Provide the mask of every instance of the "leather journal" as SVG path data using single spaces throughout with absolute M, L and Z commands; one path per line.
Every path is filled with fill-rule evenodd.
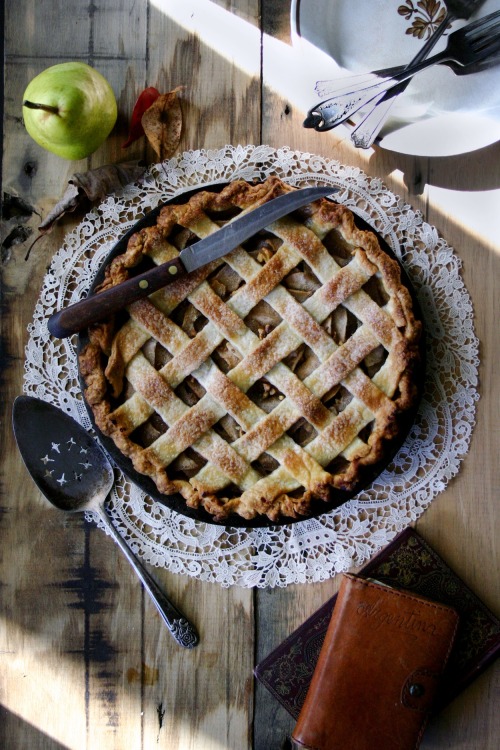
M 458 624 L 458 614 L 452 608 L 414 594 L 347 573 L 343 577 L 336 603 L 305 700 L 292 736 L 297 747 L 313 750 L 335 750 L 352 746 L 359 750 L 409 750 L 418 746 L 454 640 Z
M 460 619 L 457 635 L 432 712 L 436 713 L 458 695 L 500 655 L 500 620 L 479 598 L 419 533 L 409 526 L 359 571 L 358 575 L 364 578 L 374 578 L 396 588 L 404 589 L 447 605 L 458 611 Z M 297 720 L 313 675 L 337 598 L 336 594 L 325 602 L 285 639 L 256 665 L 254 671 L 256 678 L 285 709 Z

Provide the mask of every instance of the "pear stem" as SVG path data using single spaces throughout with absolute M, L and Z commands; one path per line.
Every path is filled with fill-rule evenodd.
M 58 115 L 60 110 L 56 107 L 50 105 L 35 103 L 25 100 L 22 105 L 30 109 L 42 110 Z

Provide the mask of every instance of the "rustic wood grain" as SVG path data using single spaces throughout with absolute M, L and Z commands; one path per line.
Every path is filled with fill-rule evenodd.
M 500 143 L 469 155 L 434 159 L 396 154 L 377 148 L 365 152 L 356 150 L 334 131 L 322 134 L 302 128 L 304 113 L 266 83 L 266 71 L 264 66 L 263 117 L 262 141 L 278 147 L 282 145 L 336 159 L 343 163 L 358 166 L 369 174 L 380 176 L 389 188 L 423 214 L 425 220 L 434 225 L 456 251 L 463 264 L 463 278 L 474 304 L 476 332 L 481 343 L 480 400 L 471 449 L 456 478 L 417 523 L 417 528 L 494 611 L 499 612 L 500 592 L 498 540 L 499 536 L 498 491 L 500 485 L 497 459 L 499 430 L 498 374 L 499 370 L 498 335 L 494 321 L 499 319 L 497 284 L 500 280 L 500 251 L 497 231 L 496 241 L 476 227 L 471 232 L 459 216 L 439 208 L 442 188 L 454 190 L 487 191 L 500 186 Z M 492 750 L 497 747 L 500 731 L 499 720 L 492 708 L 499 687 L 500 671 L 498 664 L 489 669 L 480 679 L 430 723 L 423 740 L 422 748 L 460 747 Z M 258 657 L 263 658 L 339 587 L 336 580 L 309 587 L 294 586 L 289 589 L 261 593 L 258 598 Z M 266 689 L 256 685 L 256 715 L 262 719 L 255 727 L 257 748 L 285 748 L 294 723 L 286 711 L 270 700 Z M 273 0 L 263 5 L 263 32 L 290 45 L 289 3 L 284 0 Z M 266 40 L 264 36 L 264 61 L 266 57 Z M 456 203 L 462 202 L 458 192 Z
M 2 310 L 0 562 L 0 746 L 38 750 L 162 747 L 171 750 L 280 750 L 287 747 L 294 721 L 260 685 L 253 684 L 251 668 L 339 588 L 338 578 L 320 584 L 253 591 L 222 588 L 160 570 L 151 573 L 198 627 L 202 642 L 193 652 L 180 649 L 173 641 L 121 553 L 106 535 L 79 516 L 67 516 L 49 506 L 26 474 L 9 428 L 12 401 L 21 392 L 27 331 L 46 267 L 81 215 L 69 215 L 25 257 L 40 222 L 61 196 L 72 173 L 111 162 L 155 158 L 143 139 L 123 151 L 130 114 L 137 95 L 148 84 L 165 91 L 180 86 L 184 122 L 180 149 L 218 148 L 228 143 L 265 143 L 317 153 L 356 166 L 381 179 L 423 215 L 447 239 L 463 262 L 463 277 L 474 303 L 477 336 L 481 342 L 480 399 L 470 453 L 453 481 L 418 522 L 418 529 L 497 614 L 500 600 L 497 499 L 499 486 L 498 295 L 500 252 L 497 234 L 463 218 L 461 208 L 500 186 L 500 143 L 464 157 L 432 159 L 394 154 L 381 149 L 357 152 L 335 132 L 320 134 L 302 128 L 304 113 L 293 101 L 293 86 L 276 84 L 277 48 L 285 65 L 290 47 L 289 0 L 221 0 L 199 3 L 177 0 L 111 0 L 105 3 L 18 0 L 5 8 L 5 73 L 3 187 L 5 216 L 2 228 Z M 28 137 L 22 125 L 20 99 L 28 80 L 47 66 L 71 58 L 93 63 L 111 82 L 117 97 L 120 117 L 110 139 L 90 158 L 72 164 L 43 151 Z M 496 706 L 500 670 L 493 666 L 430 724 L 421 747 L 497 750 L 500 723 Z
M 147 84 L 166 92 L 181 84 L 184 121 L 181 148 L 218 147 L 235 140 L 239 131 L 249 142 L 258 139 L 260 125 L 260 37 L 256 2 L 239 3 L 237 10 L 255 26 L 254 47 L 247 55 L 252 64 L 244 73 L 206 44 L 200 30 L 181 27 L 156 3 L 112 2 L 99 7 L 78 1 L 68 15 L 65 4 L 24 2 L 8 8 L 6 23 L 7 80 L 5 141 L 9 144 L 3 161 L 3 190 L 26 203 L 33 210 L 17 222 L 29 236 L 26 242 L 5 248 L 3 281 L 5 312 L 1 326 L 6 346 L 3 397 L 5 436 L 3 447 L 2 599 L 8 623 L 1 687 L 3 746 L 94 748 L 191 747 L 251 747 L 253 640 L 253 592 L 230 591 L 160 571 L 152 571 L 163 588 L 199 628 L 202 643 L 192 652 L 177 647 L 120 552 L 104 534 L 77 517 L 69 519 L 47 506 L 25 474 L 8 428 L 12 399 L 21 391 L 26 328 L 49 260 L 80 216 L 66 216 L 51 234 L 35 245 L 27 261 L 23 258 L 41 220 L 55 204 L 73 172 L 126 159 L 155 159 L 143 140 L 122 151 L 135 98 Z M 110 139 L 89 159 L 69 164 L 40 149 L 25 133 L 21 120 L 20 97 L 28 81 L 40 70 L 65 59 L 81 59 L 94 65 L 108 78 L 117 96 L 120 117 Z M 52 29 L 50 41 L 42 29 Z

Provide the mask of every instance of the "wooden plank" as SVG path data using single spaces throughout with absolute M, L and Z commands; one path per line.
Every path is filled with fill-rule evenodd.
M 263 42 L 263 109 L 262 142 L 278 148 L 285 145 L 293 149 L 335 158 L 344 163 L 349 163 L 350 151 L 334 131 L 328 134 L 326 139 L 316 132 L 302 128 L 304 113 L 294 102 L 293 77 L 288 81 L 285 77 L 280 90 L 271 79 L 273 70 L 268 73 L 266 66 L 274 67 L 277 59 L 286 60 L 291 42 L 290 33 L 289 3 L 278 0 L 272 0 L 262 6 Z M 257 636 L 256 663 L 264 658 L 317 609 L 338 590 L 340 581 L 333 579 L 320 584 L 296 585 L 289 587 L 257 592 Z M 285 750 L 290 747 L 289 738 L 295 722 L 285 709 L 278 703 L 260 683 L 255 684 L 256 721 L 254 728 L 254 749 Z M 278 39 L 282 47 L 275 45 Z
M 163 575 L 179 593 L 176 597 L 194 617 L 200 631 L 201 643 L 193 652 L 187 652 L 174 648 L 155 620 L 145 619 L 144 647 L 145 663 L 158 669 L 157 683 L 144 688 L 144 747 L 149 747 L 159 740 L 168 748 L 202 747 L 207 749 L 225 747 L 249 748 L 251 744 L 253 641 L 253 594 L 249 590 L 227 589 L 170 576 Z M 217 149 L 235 142 L 251 142 L 259 138 L 260 116 L 260 34 L 256 25 L 259 4 L 253 0 L 235 3 L 202 3 L 182 2 L 152 4 L 149 9 L 148 62 L 146 84 L 155 86 L 162 91 L 185 85 L 181 98 L 183 124 L 180 151 L 202 148 Z M 247 68 L 240 69 L 233 58 L 235 33 L 250 24 L 249 47 L 246 51 Z M 228 9 L 240 11 L 232 16 Z
M 5 497 L 16 498 L 4 515 L 3 542 L 11 554 L 2 561 L 3 600 L 9 613 L 8 647 L 3 655 L 2 702 L 9 716 L 19 717 L 19 721 L 10 720 L 3 726 L 6 747 L 62 745 L 69 748 L 141 746 L 142 720 L 141 711 L 142 685 L 136 682 L 128 683 L 126 676 L 130 662 L 141 664 L 144 603 L 140 585 L 111 540 L 78 517 L 70 519 L 48 508 L 39 497 L 21 464 L 10 435 L 6 434 Z M 9 9 L 7 26 L 11 33 L 7 45 L 6 141 L 10 144 L 3 161 L 4 189 L 32 206 L 36 213 L 22 225 L 33 230 L 64 191 L 66 181 L 73 172 L 124 158 L 119 146 L 126 131 L 135 93 L 128 90 L 122 76 L 123 65 L 112 50 L 99 49 L 101 35 L 114 40 L 118 10 L 130 44 L 137 39 L 131 55 L 137 57 L 140 40 L 137 18 L 132 29 L 125 18 L 138 13 L 130 2 L 130 14 L 115 6 L 101 12 L 99 17 L 87 3 L 74 3 L 71 15 L 55 4 L 19 3 Z M 31 76 L 64 58 L 92 61 L 96 50 L 109 58 L 93 63 L 113 84 L 119 103 L 122 126 L 92 158 L 76 163 L 65 162 L 41 149 L 26 135 L 20 119 L 21 94 Z M 9 424 L 11 397 L 20 392 L 26 333 L 46 265 L 78 218 L 71 216 L 35 247 L 27 263 L 23 259 L 28 244 L 11 246 L 4 254 L 4 288 L 8 290 L 3 330 L 12 364 L 6 371 L 5 427 Z M 50 20 L 51 36 L 47 36 L 42 18 Z M 67 49 L 63 42 L 53 45 L 50 39 L 67 40 Z M 26 33 L 30 29 L 29 49 L 25 49 Z
M 27 324 L 31 321 L 35 297 L 53 250 L 45 244 L 25 262 L 26 244 L 4 244 L 2 250 L 2 271 L 3 307 L 1 320 L 3 344 L 2 377 L 2 497 L 1 503 L 2 527 L 1 564 L 3 628 L 1 702 L 11 719 L 2 724 L 6 747 L 36 741 L 41 748 L 52 739 L 63 744 L 69 743 L 74 732 L 84 731 L 84 693 L 75 691 L 72 709 L 58 717 L 59 699 L 58 690 L 61 660 L 67 661 L 67 677 L 69 686 L 78 681 L 79 670 L 72 653 L 83 644 L 77 616 L 70 607 L 74 594 L 65 587 L 79 553 L 70 543 L 64 517 L 45 503 L 25 471 L 13 440 L 10 416 L 12 400 L 21 392 Z M 25 203 L 40 211 L 38 199 L 44 195 L 43 181 L 36 176 L 34 150 L 26 137 L 20 119 L 19 103 L 28 69 L 28 65 L 8 66 L 5 105 L 5 137 L 8 144 L 3 161 L 4 193 L 22 196 Z M 37 216 L 25 214 L 8 222 L 5 233 L 37 224 Z
M 62 743 L 65 747 L 147 747 L 161 739 L 174 749 L 197 745 L 200 737 L 208 746 L 250 747 L 252 700 L 253 612 L 251 591 L 223 589 L 156 570 L 158 580 L 199 627 L 203 642 L 191 653 L 177 647 L 113 543 L 93 527 L 75 520 L 59 520 L 58 533 L 64 550 L 39 575 L 40 594 L 33 609 L 34 617 L 45 613 L 46 605 L 53 614 L 47 622 L 47 639 L 59 637 L 57 648 L 38 653 L 36 640 L 20 658 L 16 638 L 9 636 L 23 665 L 52 691 L 53 711 L 33 706 L 25 680 L 14 679 L 8 668 L 6 684 L 12 700 L 5 705 L 12 715 L 20 712 L 23 722 L 6 722 L 7 740 L 22 745 L 32 740 L 32 727 L 36 726 L 40 742 Z M 90 8 L 86 49 L 82 53 L 111 81 L 119 102 L 119 121 L 111 138 L 89 159 L 77 164 L 65 163 L 42 150 L 28 138 L 20 122 L 18 93 L 38 70 L 59 60 L 48 55 L 42 39 L 32 45 L 36 52 L 32 60 L 21 59 L 13 41 L 9 48 L 8 141 L 15 146 L 4 160 L 5 185 L 43 216 L 56 203 L 71 172 L 118 160 L 154 156 L 141 141 L 125 153 L 121 149 L 133 104 L 144 85 L 156 85 L 164 91 L 186 80 L 175 79 L 171 71 L 184 72 L 192 85 L 183 97 L 185 123 L 182 148 L 217 147 L 230 143 L 244 120 L 246 139 L 254 141 L 259 132 L 259 85 L 260 37 L 257 30 L 249 57 L 252 69 L 241 71 L 203 40 L 202 29 L 183 28 L 153 4 L 147 14 L 138 13 L 136 3 L 111 3 L 102 8 Z M 59 228 L 37 245 L 27 263 L 20 264 L 25 247 L 13 246 L 8 255 L 5 281 L 14 292 L 9 301 L 10 320 L 17 330 L 8 339 L 17 343 L 17 376 L 9 370 L 7 376 L 14 390 L 20 392 L 25 327 L 29 321 L 46 265 L 77 218 L 68 216 Z M 11 570 L 5 599 L 17 615 L 15 602 L 29 593 L 18 568 Z M 41 544 L 34 559 L 26 546 L 18 549 L 22 566 L 44 563 L 50 551 Z M 195 36 L 199 56 L 195 82 L 184 53 Z M 243 3 L 241 10 L 256 30 L 257 3 Z M 32 535 L 26 521 L 18 513 L 11 517 L 18 534 Z M 64 715 L 58 709 L 58 700 L 69 690 L 76 697 Z M 67 31 L 67 21 L 55 14 L 52 19 L 55 36 Z M 19 475 L 18 457 L 10 442 L 14 463 L 7 461 L 6 470 Z M 42 533 L 47 515 L 44 507 L 34 522 Z M 39 218 L 35 215 L 25 223 L 35 233 Z M 34 493 L 26 491 L 26 509 L 31 509 Z M 72 552 L 73 567 L 64 566 L 69 548 Z M 199 112 L 212 107 L 210 115 L 200 119 Z M 17 542 L 13 525 L 6 537 Z M 29 17 L 30 7 L 25 5 L 19 9 Z M 57 680 L 63 665 L 65 680 Z M 220 647 L 220 632 L 226 634 Z
M 498 462 L 498 447 L 500 416 L 498 394 L 499 355 L 496 328 L 492 323 L 498 319 L 500 312 L 495 280 L 500 279 L 500 257 L 498 243 L 499 217 L 486 214 L 488 223 L 474 229 L 468 221 L 459 215 L 453 216 L 439 208 L 440 191 L 433 186 L 448 181 L 458 186 L 463 182 L 462 165 L 468 177 L 463 189 L 500 184 L 500 167 L 497 145 L 455 160 L 430 160 L 428 176 L 429 188 L 428 221 L 437 226 L 462 262 L 462 276 L 473 303 L 475 330 L 480 342 L 479 399 L 470 449 L 461 466 L 459 475 L 433 503 L 417 524 L 417 528 L 441 553 L 457 572 L 494 612 L 499 613 L 500 579 L 492 573 L 500 568 L 500 556 L 498 546 L 500 523 L 498 512 L 498 489 L 500 485 Z M 499 724 L 498 715 L 492 710 L 500 685 L 500 665 L 498 661 L 431 723 L 422 743 L 422 748 L 463 745 L 494 750 L 498 745 Z
M 158 629 L 156 621 L 145 619 L 145 663 L 157 667 L 156 682 L 144 688 L 144 747 L 151 747 L 159 738 L 165 747 L 182 748 L 201 746 L 209 750 L 224 747 L 250 747 L 250 721 L 252 706 L 251 680 L 252 666 L 252 617 L 251 593 L 244 589 L 226 589 L 174 577 L 170 584 L 175 587 L 177 601 L 181 602 L 186 612 L 192 613 L 200 632 L 200 644 L 196 649 L 188 651 L 175 647 L 164 631 Z
M 252 664 L 267 654 L 339 587 L 336 579 L 322 584 L 265 590 L 225 589 L 161 570 L 153 571 L 159 582 L 200 629 L 201 643 L 193 652 L 184 651 L 175 645 L 122 555 L 104 534 L 78 517 L 68 518 L 47 506 L 24 471 L 10 431 L 11 400 L 21 391 L 27 329 L 47 264 L 79 217 L 70 215 L 23 260 L 30 240 L 15 244 L 37 226 L 62 193 L 70 174 L 101 164 L 138 158 L 155 159 L 143 140 L 122 151 L 135 98 L 147 84 L 166 91 L 181 84 L 184 125 L 180 150 L 262 142 L 320 154 L 356 166 L 381 179 L 435 225 L 464 261 L 464 279 L 472 295 L 481 347 L 481 399 L 470 453 L 457 477 L 418 522 L 418 528 L 492 608 L 497 606 L 500 581 L 487 571 L 498 570 L 496 494 L 498 487 L 498 425 L 496 321 L 499 312 L 496 291 L 500 256 L 494 228 L 484 232 L 477 215 L 467 219 L 443 201 L 466 208 L 458 190 L 491 191 L 499 185 L 499 145 L 460 158 L 425 159 L 382 151 L 357 152 L 335 132 L 320 134 L 302 129 L 303 111 L 294 100 L 293 57 L 290 53 L 289 0 L 218 0 L 206 4 L 192 0 L 112 0 L 99 6 L 76 0 L 70 6 L 60 0 L 19 0 L 5 11 L 6 67 L 3 190 L 31 207 L 6 222 L 2 236 L 15 232 L 2 248 L 3 274 L 2 338 L 4 343 L 2 392 L 0 593 L 3 613 L 0 652 L 0 745 L 41 749 L 104 747 L 108 748 L 165 746 L 171 750 L 237 748 L 285 748 L 294 720 L 258 685 L 253 706 Z M 119 121 L 110 139 L 90 159 L 68 164 L 39 148 L 27 135 L 21 123 L 21 94 L 33 74 L 62 59 L 83 59 L 95 65 L 111 81 L 119 102 Z M 496 748 L 499 728 L 494 699 L 499 673 L 497 666 L 481 677 L 429 726 L 422 747 Z
M 293 87 L 276 88 L 266 70 L 266 59 L 272 66 L 272 56 L 276 54 L 276 40 L 290 46 L 289 3 L 284 0 L 271 0 L 263 6 L 263 142 L 317 154 L 359 167 L 372 176 L 379 176 L 391 190 L 420 211 L 428 222 L 435 225 L 464 261 L 464 279 L 474 301 L 476 326 L 482 349 L 481 386 L 482 394 L 470 453 L 450 487 L 436 499 L 417 525 L 420 531 L 494 610 L 499 608 L 499 578 L 485 572 L 498 569 L 498 536 L 499 528 L 496 498 L 499 485 L 498 462 L 493 454 L 498 452 L 498 399 L 493 395 L 498 373 L 498 348 L 494 342 L 496 332 L 492 322 L 498 318 L 498 297 L 494 285 L 485 281 L 499 278 L 498 232 L 490 231 L 487 237 L 467 231 L 467 220 L 460 220 L 438 206 L 444 196 L 432 186 L 460 186 L 464 189 L 490 189 L 499 185 L 499 144 L 463 157 L 436 159 L 391 153 L 379 148 L 366 152 L 356 150 L 334 130 L 322 135 L 302 127 L 305 111 L 293 103 Z M 454 746 L 495 749 L 498 741 L 498 718 L 491 711 L 494 693 L 498 688 L 500 669 L 496 664 L 450 706 L 431 722 L 422 742 L 422 749 Z M 319 585 L 257 593 L 257 661 L 265 656 L 337 589 L 338 581 Z M 294 722 L 265 689 L 256 685 L 255 748 L 265 747 L 274 750 L 287 748 Z M 284 622 L 275 613 L 287 613 Z M 478 479 L 484 491 L 478 495 Z M 281 56 L 286 59 L 286 45 Z
M 72 3 L 71 12 L 68 14 L 68 4 L 63 0 L 54 0 L 49 3 L 35 3 L 31 0 L 19 0 L 19 2 L 6 4 L 5 13 L 5 50 L 8 55 L 12 53 L 31 60 L 34 66 L 41 70 L 46 66 L 43 59 L 55 57 L 58 61 L 87 58 L 89 53 L 88 44 L 91 26 L 91 17 L 88 4 L 77 2 Z
M 184 0 L 171 3 L 159 2 L 151 5 L 149 10 L 148 83 L 162 90 L 170 90 L 178 86 L 186 87 L 181 95 L 183 115 L 183 131 L 180 150 L 205 148 L 218 149 L 227 144 L 258 142 L 260 131 L 260 33 L 257 23 L 260 4 L 254 0 L 242 0 L 238 2 L 202 3 Z

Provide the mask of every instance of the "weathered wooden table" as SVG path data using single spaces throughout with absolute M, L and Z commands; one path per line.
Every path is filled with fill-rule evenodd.
M 10 430 L 11 402 L 21 393 L 27 332 L 46 266 L 81 216 L 70 214 L 25 257 L 40 220 L 58 200 L 71 173 L 124 159 L 123 144 L 132 107 L 140 90 L 150 84 L 166 91 L 183 84 L 184 129 L 179 149 L 214 148 L 227 144 L 265 143 L 320 154 L 360 168 L 380 178 L 434 224 L 463 261 L 463 277 L 474 303 L 476 331 L 481 343 L 480 399 L 470 452 L 455 478 L 416 524 L 421 533 L 498 615 L 500 606 L 498 489 L 500 440 L 498 335 L 500 264 L 500 143 L 459 157 L 419 158 L 382 150 L 356 151 L 335 132 L 323 135 L 302 128 L 304 113 L 295 103 L 293 82 L 285 71 L 290 52 L 289 0 L 115 0 L 103 3 L 20 0 L 6 4 L 2 264 L 2 442 L 0 666 L 0 745 L 33 750 L 124 748 L 272 750 L 285 747 L 294 721 L 252 678 L 252 667 L 336 590 L 338 581 L 260 590 L 222 587 L 155 569 L 159 583 L 198 625 L 202 642 L 193 652 L 177 648 L 116 547 L 81 516 L 64 517 L 47 505 L 24 470 Z M 87 61 L 107 76 L 117 96 L 120 117 L 111 137 L 89 160 L 68 163 L 40 149 L 22 127 L 21 95 L 28 81 L 46 66 L 70 59 Z M 494 750 L 499 741 L 498 682 L 500 671 L 496 664 L 430 723 L 422 747 Z M 126 158 L 155 159 L 141 140 L 128 151 Z

